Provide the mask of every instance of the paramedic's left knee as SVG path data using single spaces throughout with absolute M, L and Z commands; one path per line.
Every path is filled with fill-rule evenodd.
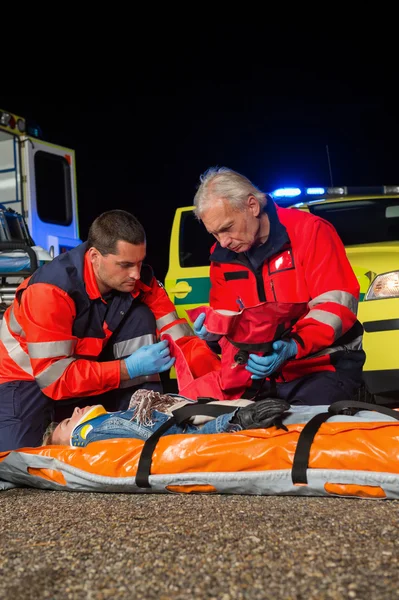
M 27 381 L 12 381 L 0 385 L 0 451 L 4 451 L 16 449 L 23 447 L 36 447 L 41 445 L 44 432 L 53 417 L 52 412 L 53 402 L 42 393 L 35 382 Z

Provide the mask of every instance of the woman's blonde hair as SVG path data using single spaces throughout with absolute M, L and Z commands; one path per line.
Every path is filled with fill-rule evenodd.
M 59 424 L 58 422 L 51 422 L 46 429 L 42 439 L 42 446 L 45 446 L 50 445 L 54 442 L 52 440 L 52 436 L 56 428 Z

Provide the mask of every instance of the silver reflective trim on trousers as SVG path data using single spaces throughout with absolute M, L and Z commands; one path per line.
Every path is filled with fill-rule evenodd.
M 342 319 L 333 313 L 323 310 L 313 309 L 303 318 L 307 319 L 312 318 L 315 320 L 328 325 L 332 327 L 335 334 L 334 339 L 338 339 L 342 334 Z
M 183 337 L 189 336 L 193 336 L 195 335 L 193 331 L 188 323 L 179 323 L 162 332 L 162 336 L 163 335 L 167 334 L 171 336 L 173 340 L 177 340 Z
M 24 352 L 20 344 L 12 335 L 10 331 L 7 323 L 4 317 L 1 322 L 0 331 L 0 338 L 4 345 L 10 357 L 22 370 L 28 374 L 33 377 L 33 372 L 29 356 L 26 352 Z
M 174 321 L 179 319 L 179 317 L 176 311 L 167 314 L 156 321 L 156 325 L 158 330 L 160 330 L 167 325 L 173 322 Z
M 316 297 L 309 302 L 309 307 L 312 308 L 317 305 L 323 303 L 327 302 L 331 302 L 347 307 L 352 313 L 357 314 L 358 306 L 358 301 L 353 295 L 348 292 L 337 290 L 332 290 Z
M 160 382 L 160 375 L 158 374 L 152 374 L 154 375 L 143 376 L 137 377 L 133 379 L 121 382 L 119 388 L 126 388 L 135 386 L 140 385 L 144 383 L 151 382 Z
M 59 357 L 64 356 L 71 356 L 73 352 L 76 345 L 76 340 L 66 340 L 62 341 L 44 342 L 28 343 L 29 356 L 35 359 L 42 359 Z
M 51 365 L 39 374 L 35 379 L 41 389 L 45 388 L 53 383 L 62 376 L 66 369 L 71 363 L 75 361 L 75 358 L 66 358 L 57 361 Z
M 155 343 L 156 339 L 155 335 L 151 334 L 145 334 L 145 335 L 136 337 L 132 339 L 115 343 L 113 346 L 113 353 L 115 359 L 119 359 L 124 358 L 130 355 L 136 351 L 140 348 L 147 345 L 151 345 Z
M 357 338 L 345 345 L 341 345 L 327 348 L 316 353 L 306 356 L 304 360 L 326 355 L 327 354 L 332 354 L 338 351 L 355 351 L 362 350 L 363 346 L 362 345 L 362 336 L 358 336 Z

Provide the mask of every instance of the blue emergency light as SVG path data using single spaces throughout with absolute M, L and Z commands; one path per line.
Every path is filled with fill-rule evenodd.
M 27 134 L 33 137 L 40 138 L 42 137 L 42 131 L 40 127 L 35 123 L 27 122 L 27 128 L 26 126 Z
M 300 195 L 302 191 L 298 188 L 290 188 L 286 187 L 288 188 L 279 188 L 271 192 L 271 196 L 277 198 L 292 198 Z
M 326 189 L 322 187 L 313 187 L 309 188 L 306 188 L 306 194 L 309 195 L 323 195 L 326 193 Z

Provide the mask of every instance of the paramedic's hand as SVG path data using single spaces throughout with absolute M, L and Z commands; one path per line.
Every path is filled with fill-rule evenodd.
M 255 354 L 250 354 L 246 368 L 252 375 L 251 379 L 261 379 L 269 376 L 275 372 L 278 371 L 282 364 L 297 354 L 297 343 L 292 339 L 288 341 L 284 341 L 280 340 L 273 343 L 273 353 L 267 356 L 259 356 Z
M 167 339 L 160 342 L 142 347 L 125 359 L 126 368 L 131 379 L 141 376 L 160 373 L 166 371 L 171 368 L 175 361 L 175 357 L 171 358 Z
M 206 317 L 206 313 L 201 313 L 195 321 L 193 325 L 194 333 L 202 340 L 209 342 L 214 342 L 218 341 L 221 337 L 221 335 L 215 334 L 208 332 L 206 328 L 203 324 Z

